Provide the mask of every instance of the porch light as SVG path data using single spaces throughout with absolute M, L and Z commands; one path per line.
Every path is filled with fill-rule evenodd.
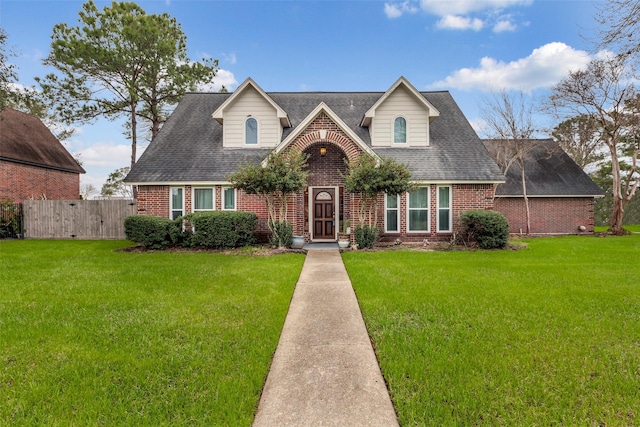
M 321 147 L 320 150 L 320 154 L 321 156 L 325 156 L 327 151 L 326 147 Z

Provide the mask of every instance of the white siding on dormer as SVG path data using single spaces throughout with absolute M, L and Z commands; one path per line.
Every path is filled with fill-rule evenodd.
M 246 147 L 251 148 L 273 148 L 280 142 L 282 135 L 282 128 L 275 109 L 261 94 L 252 87 L 248 87 L 245 91 L 241 93 L 237 100 L 224 111 L 223 128 L 223 147 L 228 148 L 242 148 Z M 258 145 L 245 145 L 244 137 L 245 133 L 245 122 L 248 116 L 256 118 L 258 122 Z
M 429 145 L 429 113 L 423 104 L 417 101 L 409 92 L 406 88 L 399 86 L 395 91 L 388 96 L 386 100 L 377 107 L 369 129 L 372 140 L 373 147 L 423 147 Z M 393 144 L 393 130 L 394 120 L 400 116 L 406 118 L 407 132 L 407 142 L 404 144 Z

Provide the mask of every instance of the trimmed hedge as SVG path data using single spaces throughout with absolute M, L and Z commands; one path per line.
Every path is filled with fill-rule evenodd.
M 483 249 L 501 249 L 507 246 L 509 234 L 509 226 L 507 221 L 503 214 L 499 212 L 486 210 L 470 210 L 462 213 L 461 218 L 461 228 L 458 237 L 464 245 L 472 244 L 476 244 Z
M 254 232 L 257 224 L 257 214 L 250 212 L 224 211 L 213 211 L 211 212 L 199 212 L 188 214 L 176 220 L 181 222 L 184 221 L 185 226 L 185 230 L 182 235 L 182 246 L 193 247 L 201 247 L 217 249 L 225 249 L 253 245 L 256 241 Z
M 133 215 L 124 219 L 125 232 L 127 239 L 140 244 L 145 248 L 160 249 L 164 249 L 172 243 L 170 237 L 170 228 L 173 227 L 174 222 L 167 218 L 144 215 Z
M 257 221 L 256 214 L 249 212 L 223 211 L 214 211 L 210 212 L 199 212 L 186 215 L 173 220 L 153 216 L 139 215 L 130 216 L 125 219 L 125 231 L 127 239 L 140 244 L 145 248 L 162 249 L 170 246 L 199 247 L 218 249 L 225 249 L 253 245 L 256 241 L 254 233 Z

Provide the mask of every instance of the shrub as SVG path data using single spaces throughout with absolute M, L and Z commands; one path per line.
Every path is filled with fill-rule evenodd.
M 472 244 L 477 244 L 479 248 L 486 249 L 494 249 L 505 248 L 508 242 L 509 230 L 508 222 L 502 213 L 494 211 L 482 210 L 470 210 L 462 213 L 461 218 L 461 228 L 458 236 L 458 240 L 465 245 Z
M 186 215 L 175 220 L 176 227 L 172 235 L 173 241 L 184 246 L 195 247 L 203 247 L 215 249 L 225 249 L 250 245 L 255 243 L 255 229 L 257 221 L 256 213 L 248 212 L 224 211 L 213 211 L 211 212 L 197 212 Z M 185 231 L 182 231 L 183 220 L 185 225 Z
M 368 225 L 362 224 L 358 224 L 355 228 L 354 232 L 354 236 L 356 244 L 359 249 L 372 248 L 378 240 L 380 231 L 379 227 L 375 226 Z
M 293 242 L 293 228 L 292 224 L 286 221 L 280 222 L 274 222 L 270 223 L 270 229 L 273 231 L 269 239 L 270 244 L 275 247 L 285 247 L 290 248 Z
M 11 199 L 0 200 L 0 239 L 17 237 L 21 232 L 21 219 L 20 204 L 14 204 Z
M 166 218 L 144 215 L 134 215 L 126 218 L 124 222 L 126 236 L 128 240 L 139 243 L 146 248 L 159 249 L 163 249 L 171 244 L 170 233 L 170 229 L 174 222 Z

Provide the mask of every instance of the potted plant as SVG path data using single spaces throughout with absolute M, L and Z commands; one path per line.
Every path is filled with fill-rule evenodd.
M 340 248 L 345 249 L 349 247 L 350 245 L 350 220 L 346 218 L 343 222 L 343 227 L 342 231 L 338 233 L 338 244 Z

